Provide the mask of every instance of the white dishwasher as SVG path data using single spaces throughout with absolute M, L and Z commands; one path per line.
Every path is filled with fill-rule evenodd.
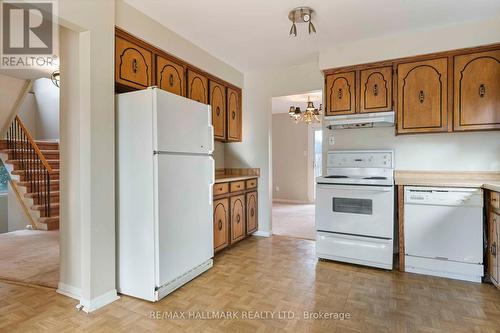
M 410 272 L 476 282 L 481 282 L 481 278 L 484 274 L 483 263 L 483 198 L 481 189 L 473 188 L 414 187 L 405 187 L 404 202 L 405 271 Z

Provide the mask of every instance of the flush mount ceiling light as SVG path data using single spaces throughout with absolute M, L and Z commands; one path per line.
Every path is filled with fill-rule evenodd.
M 308 28 L 309 34 L 316 33 L 316 29 L 311 20 L 314 12 L 313 8 L 307 7 L 297 7 L 290 11 L 288 17 L 291 22 L 292 20 L 292 26 L 289 34 L 295 37 L 297 36 L 297 30 L 296 23 L 308 23 Z

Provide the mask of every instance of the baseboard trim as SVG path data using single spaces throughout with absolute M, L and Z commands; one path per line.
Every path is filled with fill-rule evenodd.
M 58 288 L 56 292 L 65 296 L 78 300 L 80 300 L 81 293 L 81 289 L 76 287 L 65 284 L 61 282 L 58 283 Z
M 117 294 L 116 288 L 100 296 L 90 300 L 82 299 L 80 299 L 80 305 L 82 306 L 82 310 L 87 313 L 90 313 L 94 311 L 119 299 L 120 298 Z
M 304 201 L 299 200 L 281 199 L 273 199 L 273 203 L 280 203 L 297 204 L 314 204 L 314 202 Z
M 258 230 L 259 231 L 254 232 L 253 235 L 256 236 L 265 237 L 269 237 L 273 234 L 271 232 Z

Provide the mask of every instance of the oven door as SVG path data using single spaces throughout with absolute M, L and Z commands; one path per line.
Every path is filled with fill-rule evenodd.
M 316 230 L 320 231 L 389 239 L 393 239 L 394 209 L 394 186 L 373 186 L 351 185 L 323 184 L 318 184 L 316 196 Z

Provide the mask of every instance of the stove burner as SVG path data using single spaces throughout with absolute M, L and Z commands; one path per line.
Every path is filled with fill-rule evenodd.
M 370 177 L 365 177 L 362 179 L 373 180 L 386 180 L 387 178 L 388 177 L 377 176 L 374 176 Z
M 324 177 L 326 178 L 349 178 L 348 176 L 340 175 L 331 175 L 329 176 Z

